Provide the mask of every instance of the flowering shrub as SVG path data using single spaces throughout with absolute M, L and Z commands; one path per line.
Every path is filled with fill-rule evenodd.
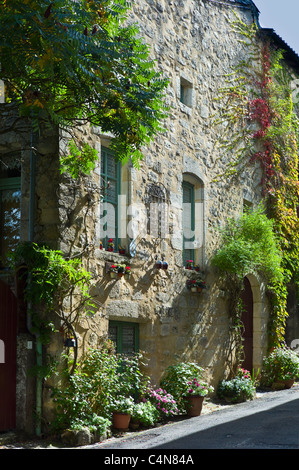
M 275 348 L 268 356 L 264 358 L 263 367 L 263 381 L 265 385 L 272 385 L 273 382 L 277 382 L 282 381 L 299 378 L 299 359 L 298 354 L 286 347 L 282 347 L 280 348 Z
M 159 419 L 160 414 L 159 411 L 154 404 L 149 401 L 145 401 L 145 402 L 136 403 L 134 406 L 131 418 L 136 421 L 139 421 L 141 425 L 148 426 L 153 426 Z
M 223 398 L 232 403 L 237 403 L 253 399 L 255 395 L 256 390 L 255 386 L 254 381 L 251 377 L 250 372 L 244 369 L 239 368 L 235 378 L 228 380 L 223 380 L 219 383 L 217 391 L 219 398 Z
M 59 431 L 66 429 L 72 429 L 80 423 L 84 423 L 86 427 L 89 423 L 93 426 L 99 415 L 109 421 L 111 417 L 112 405 L 116 408 L 116 402 L 121 397 L 133 397 L 136 393 L 141 394 L 148 389 L 149 378 L 141 372 L 141 365 L 144 365 L 144 359 L 142 354 L 138 353 L 127 356 L 122 354 L 118 355 L 115 352 L 113 343 L 109 341 L 100 349 L 91 349 L 78 364 L 74 374 L 69 377 L 67 385 L 63 388 L 57 388 L 52 390 L 52 396 L 57 412 L 55 417 L 51 424 L 52 430 Z M 127 404 L 131 404 L 132 400 L 131 398 Z M 125 399 L 123 405 L 128 401 Z
M 132 397 L 124 397 L 118 396 L 120 397 L 115 398 L 111 401 L 110 408 L 112 412 L 114 412 L 130 414 L 133 412 L 134 405 L 134 401 Z
M 188 382 L 187 384 L 189 387 L 187 391 L 187 396 L 205 396 L 210 392 L 214 391 L 214 388 L 206 383 L 202 381 L 195 378 L 193 380 Z
M 188 383 L 192 382 L 194 379 L 202 383 L 204 369 L 200 367 L 197 363 L 193 362 L 181 362 L 174 365 L 169 366 L 166 370 L 160 382 L 160 386 L 165 389 L 172 394 L 176 402 L 180 413 L 186 413 L 186 404 L 185 397 L 188 393 L 188 389 L 190 389 L 190 385 Z
M 161 419 L 171 417 L 179 413 L 176 402 L 173 396 L 165 390 L 161 388 L 154 390 L 150 390 L 148 393 L 148 398 L 150 402 L 154 404 L 159 413 Z

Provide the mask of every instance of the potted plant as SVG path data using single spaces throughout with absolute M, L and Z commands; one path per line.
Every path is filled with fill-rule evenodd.
M 206 288 L 206 286 L 205 281 L 201 280 L 196 280 L 195 284 L 197 289 L 197 292 L 201 292 L 202 290 L 202 289 Z
M 256 393 L 255 382 L 252 378 L 249 371 L 239 368 L 235 377 L 229 380 L 223 380 L 219 382 L 217 391 L 218 397 L 230 403 L 238 403 L 253 399 Z
M 109 271 L 110 276 L 112 279 L 117 278 L 117 265 L 111 265 Z
M 297 353 L 289 348 L 285 347 L 279 347 L 274 349 L 267 357 L 264 357 L 262 375 L 262 380 L 264 384 L 273 388 L 289 388 L 293 385 L 295 380 L 299 377 L 299 358 Z
M 192 270 L 193 268 L 193 260 L 187 260 L 186 263 L 186 269 Z
M 185 395 L 187 406 L 188 416 L 194 417 L 195 416 L 199 416 L 201 413 L 203 402 L 206 395 L 215 389 L 202 380 L 197 378 L 194 378 L 186 384 L 188 387 Z
M 103 245 L 101 240 L 100 239 L 99 246 L 100 250 L 104 249 L 103 248 Z
M 125 264 L 118 264 L 117 267 L 117 271 L 118 277 L 120 277 L 124 276 L 125 272 L 126 266 Z
M 124 248 L 119 245 L 119 254 L 125 255 L 124 254 L 126 253 L 125 248 Z
M 189 290 L 191 290 L 191 292 L 197 292 L 196 280 L 193 279 L 193 280 L 188 279 L 186 282 L 186 285 Z
M 168 263 L 165 261 L 163 261 L 162 265 L 162 269 L 167 270 L 168 268 Z
M 128 277 L 131 275 L 131 270 L 130 266 L 126 266 L 125 269 L 125 276 Z
M 124 430 L 128 429 L 130 421 L 134 406 L 134 401 L 132 397 L 119 396 L 117 399 L 115 399 L 111 405 L 113 426 L 115 429 Z
M 200 271 L 200 267 L 197 263 L 195 266 L 194 264 L 194 270 L 198 272 Z
M 168 367 L 165 371 L 160 382 L 161 387 L 162 387 L 172 394 L 176 402 L 180 413 L 186 413 L 187 409 L 187 405 L 186 398 L 189 394 L 187 391 L 191 389 L 190 384 L 195 378 L 199 383 L 206 384 L 203 381 L 205 370 L 201 367 L 195 362 L 180 362 L 175 364 Z
M 113 252 L 114 250 L 114 245 L 113 240 L 111 237 L 108 241 L 107 250 L 109 252 Z
M 156 269 L 162 269 L 163 262 L 160 260 L 156 260 L 156 264 L 155 265 Z

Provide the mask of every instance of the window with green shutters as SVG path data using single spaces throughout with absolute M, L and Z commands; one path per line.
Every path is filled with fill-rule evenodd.
M 104 192 L 102 201 L 101 220 L 101 240 L 105 248 L 107 249 L 108 239 L 113 238 L 114 245 L 117 249 L 119 236 L 118 231 L 118 221 L 120 216 L 119 212 L 118 197 L 120 193 L 120 174 L 121 167 L 120 162 L 116 162 L 113 152 L 107 148 L 103 147 L 101 149 L 101 172 L 102 184 L 104 188 Z
M 195 251 L 193 246 L 192 248 L 192 243 L 195 239 L 194 235 L 195 225 L 195 196 L 194 185 L 188 182 L 183 181 L 183 186 L 183 264 L 186 265 L 186 260 L 190 259 L 194 261 Z
M 137 323 L 110 321 L 109 326 L 108 337 L 115 345 L 117 353 L 121 353 L 128 354 L 136 352 L 139 350 L 139 326 Z

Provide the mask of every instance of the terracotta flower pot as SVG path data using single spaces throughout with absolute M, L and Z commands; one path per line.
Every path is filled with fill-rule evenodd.
M 129 426 L 131 415 L 126 413 L 113 412 L 112 418 L 113 426 L 116 429 L 122 430 L 126 430 L 130 427 Z
M 293 379 L 288 379 L 290 380 L 285 380 L 284 383 L 285 389 L 287 389 L 291 388 L 294 384 L 295 380 Z
M 193 395 L 194 396 L 190 396 L 186 397 L 187 403 L 187 412 L 188 416 L 193 417 L 198 416 L 201 414 L 204 398 L 203 396 L 199 396 Z

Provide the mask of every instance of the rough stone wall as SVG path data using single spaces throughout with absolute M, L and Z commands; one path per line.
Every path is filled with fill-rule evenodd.
M 211 122 L 221 104 L 216 101 L 226 76 L 246 52 L 229 25 L 235 18 L 232 7 L 202 0 L 168 1 L 136 0 L 129 21 L 138 22 L 145 41 L 150 44 L 152 56 L 158 67 L 169 80 L 167 101 L 171 108 L 170 116 L 165 122 L 165 132 L 157 137 L 152 145 L 145 150 L 145 158 L 138 170 L 128 165 L 122 168 L 122 194 L 126 196 L 128 204 L 143 204 L 146 199 L 146 191 L 150 183 L 162 184 L 166 191 L 169 208 L 169 235 L 162 239 L 145 234 L 141 236 L 136 232 L 136 255 L 132 258 L 100 250 L 99 212 L 100 163 L 92 178 L 79 182 L 72 182 L 65 176 L 60 187 L 59 197 L 60 231 L 60 248 L 67 254 L 83 253 L 84 264 L 94 275 L 91 290 L 99 305 L 94 320 L 82 317 L 77 326 L 79 346 L 81 353 L 89 346 L 96 346 L 107 333 L 109 320 L 128 321 L 139 323 L 140 349 L 147 352 L 153 385 L 158 384 L 161 374 L 167 366 L 179 360 L 196 360 L 208 370 L 211 381 L 216 384 L 225 374 L 227 356 L 229 352 L 229 329 L 230 323 L 225 286 L 220 285 L 218 278 L 209 265 L 209 258 L 217 245 L 218 227 L 224 225 L 227 218 L 237 216 L 242 212 L 244 199 L 254 204 L 260 201 L 260 173 L 258 167 L 252 166 L 238 180 L 228 183 L 212 181 L 222 172 L 232 156 L 222 157 L 220 147 L 216 145 L 221 129 L 216 129 Z M 208 288 L 201 294 L 191 293 L 186 287 L 186 281 L 192 274 L 184 268 L 182 261 L 182 181 L 189 178 L 200 185 L 202 214 L 199 222 L 202 228 L 203 249 L 196 249 L 196 260 L 200 265 L 201 273 L 196 275 L 205 279 Z M 256 310 L 254 367 L 259 367 L 266 343 L 267 308 L 262 286 L 256 281 L 255 291 L 258 298 Z M 105 267 L 107 262 L 130 264 L 132 272 L 130 279 L 110 280 Z M 102 136 L 100 129 L 94 128 L 83 137 L 100 152 L 102 146 L 109 146 L 109 136 Z M 169 264 L 168 271 L 155 270 L 155 258 L 163 255 Z M 252 13 L 248 10 L 236 10 L 245 22 L 252 22 Z M 186 105 L 180 101 L 180 84 L 187 88 Z M 135 222 L 140 221 L 141 211 L 135 207 Z M 132 215 L 126 215 L 124 223 L 132 222 Z

